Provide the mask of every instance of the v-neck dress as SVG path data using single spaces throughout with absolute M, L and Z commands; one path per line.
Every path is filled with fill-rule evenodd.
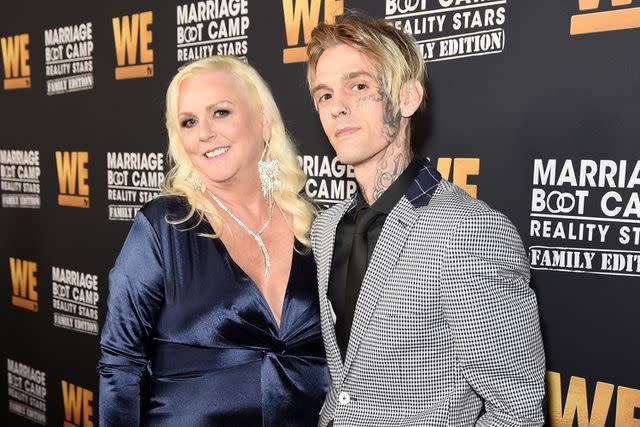
M 188 209 L 182 197 L 165 196 L 148 203 L 139 211 L 109 278 L 108 310 L 101 337 L 99 416 L 101 426 L 317 426 L 318 415 L 330 382 L 321 335 L 315 262 L 311 254 L 294 253 L 279 328 L 265 298 L 252 280 L 232 259 L 221 240 L 198 235 L 212 232 L 211 226 L 194 218 L 183 224 L 173 225 L 166 221 L 183 218 Z

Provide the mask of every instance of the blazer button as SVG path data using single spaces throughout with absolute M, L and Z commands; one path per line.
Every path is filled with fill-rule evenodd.
M 339 403 L 342 405 L 348 405 L 350 402 L 350 395 L 346 392 L 341 392 L 338 397 Z

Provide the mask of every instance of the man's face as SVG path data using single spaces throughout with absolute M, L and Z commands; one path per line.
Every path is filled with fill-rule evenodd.
M 400 114 L 392 114 L 389 100 L 381 86 L 381 77 L 377 75 L 373 62 L 355 49 L 343 43 L 324 50 L 317 63 L 315 77 L 312 83 L 312 95 L 316 103 L 323 128 L 340 161 L 355 167 L 374 164 L 383 157 L 385 149 L 393 142 L 397 135 L 401 118 Z

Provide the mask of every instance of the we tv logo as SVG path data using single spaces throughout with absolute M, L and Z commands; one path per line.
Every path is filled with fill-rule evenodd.
M 93 416 L 93 408 L 92 404 L 93 398 L 93 392 L 87 389 L 78 386 L 64 380 L 61 380 L 64 411 L 64 427 L 94 427 Z
M 28 310 L 38 312 L 38 293 L 36 289 L 37 285 L 36 273 L 38 268 L 36 262 L 11 257 L 9 258 L 12 288 L 12 305 Z
M 322 0 L 282 0 L 285 26 L 287 47 L 283 51 L 283 64 L 291 63 L 304 62 L 308 60 L 306 53 L 306 46 L 310 40 L 312 30 L 319 24 L 321 6 Z M 335 17 L 344 14 L 344 3 L 340 0 L 324 0 L 324 22 L 328 24 L 335 24 Z M 300 43 L 300 37 L 301 29 L 304 43 Z
M 153 77 L 154 73 L 154 53 L 150 45 L 153 40 L 153 35 L 150 27 L 153 22 L 153 15 L 152 11 L 147 11 L 119 17 L 114 17 L 112 20 L 117 66 L 115 69 L 115 79 L 119 80 L 137 78 L 144 78 Z
M 65 152 L 57 151 L 55 153 L 59 187 L 58 204 L 62 206 L 89 208 L 90 204 L 89 195 L 89 186 L 87 182 L 89 175 L 87 164 L 89 160 L 88 152 Z
M 22 34 L 18 35 L 10 36 L 0 38 L 0 45 L 1 45 L 4 73 L 3 86 L 5 90 L 23 89 L 31 87 L 31 69 L 28 63 L 30 56 L 28 47 L 29 43 L 29 34 Z
M 634 6 L 628 7 L 633 4 L 633 0 L 610 0 L 610 2 L 598 0 L 578 0 L 578 6 L 581 13 L 572 16 L 571 21 L 570 34 L 573 35 L 640 28 L 640 1 L 636 0 Z

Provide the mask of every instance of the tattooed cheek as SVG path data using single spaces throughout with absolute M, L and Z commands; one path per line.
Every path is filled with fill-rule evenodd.
M 383 100 L 378 96 L 374 94 L 372 94 L 359 98 L 356 102 L 356 107 L 360 107 L 365 103 L 369 101 L 380 102 Z

